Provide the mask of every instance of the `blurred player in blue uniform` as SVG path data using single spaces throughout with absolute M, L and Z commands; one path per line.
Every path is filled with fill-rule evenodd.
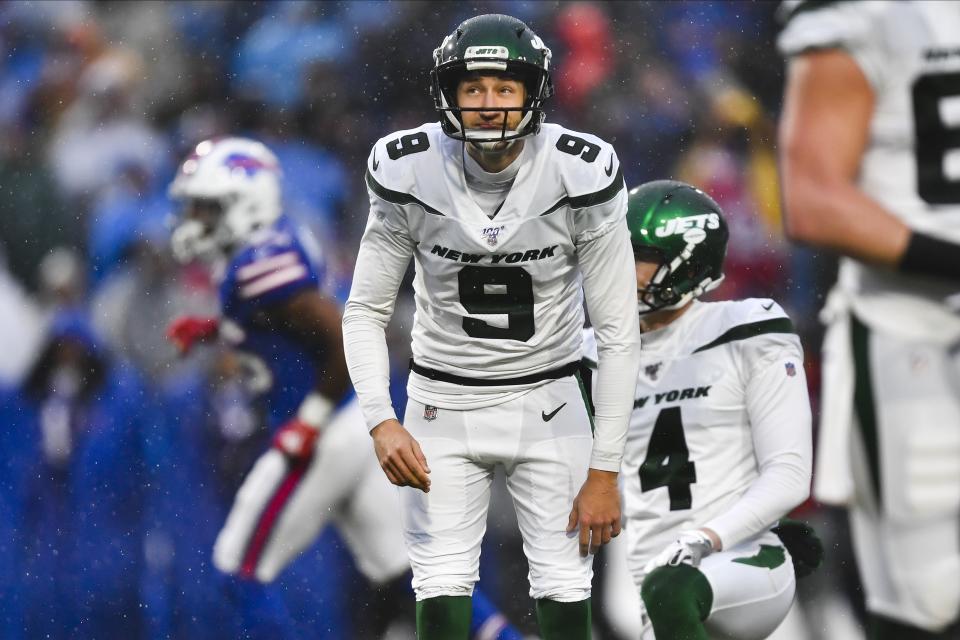
M 172 322 L 167 334 L 184 354 L 198 343 L 219 338 L 231 344 L 240 356 L 249 389 L 266 396 L 271 427 L 275 429 L 271 447 L 262 454 L 246 477 L 213 550 L 214 564 L 222 571 L 265 583 L 270 582 L 315 539 L 327 522 L 334 522 L 365 577 L 390 592 L 409 583 L 409 566 L 403 544 L 396 492 L 383 476 L 364 429 L 362 416 L 350 385 L 343 354 L 340 308 L 325 290 L 325 267 L 318 243 L 282 213 L 279 163 L 273 153 L 259 142 L 238 137 L 202 141 L 183 162 L 170 188 L 170 195 L 183 206 L 172 236 L 173 253 L 182 261 L 201 260 L 210 264 L 220 280 L 221 317 L 183 317 Z M 474 626 L 489 638 L 519 637 L 500 614 L 480 600 L 474 612 Z
M 136 370 L 115 358 L 93 332 L 83 309 L 62 309 L 52 317 L 45 342 L 21 387 L 0 391 L 0 418 L 4 426 L 0 444 L 5 459 L 0 478 L 0 556 L 0 637 L 5 639 L 49 637 L 93 638 L 112 637 L 119 628 L 129 637 L 143 637 L 145 614 L 140 593 L 144 562 L 141 514 L 145 496 L 142 437 L 156 411 Z

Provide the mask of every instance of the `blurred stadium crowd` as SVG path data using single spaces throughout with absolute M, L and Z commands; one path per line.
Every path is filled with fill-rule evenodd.
M 362 168 L 371 144 L 383 134 L 436 119 L 427 90 L 432 50 L 459 20 L 484 12 L 510 13 L 534 27 L 554 52 L 556 96 L 547 106 L 548 120 L 594 132 L 616 145 L 629 186 L 667 176 L 699 185 L 723 205 L 733 229 L 722 297 L 770 296 L 780 301 L 798 323 L 807 346 L 809 379 L 817 386 L 819 331 L 815 315 L 830 265 L 786 243 L 781 234 L 774 143 L 783 68 L 773 46 L 776 28 L 774 3 L 494 2 L 7 2 L 0 4 L 0 343 L 0 452 L 0 637 L 129 637 L 363 637 L 363 618 L 376 610 L 375 595 L 364 591 L 336 535 L 330 532 L 270 588 L 234 582 L 210 567 L 210 548 L 240 479 L 266 442 L 269 418 L 237 378 L 234 354 L 214 349 L 182 361 L 162 334 L 177 314 L 216 312 L 215 286 L 202 270 L 178 267 L 169 256 L 167 187 L 179 160 L 198 140 L 228 133 L 260 138 L 281 158 L 287 213 L 313 228 L 327 255 L 334 291 L 344 300 L 367 207 Z M 518 625 L 532 627 L 516 527 L 497 525 L 513 511 L 495 501 L 481 581 Z M 395 317 L 392 347 L 397 404 L 403 402 L 410 303 Z

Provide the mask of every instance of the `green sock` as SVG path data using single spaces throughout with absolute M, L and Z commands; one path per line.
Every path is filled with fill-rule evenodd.
M 417 636 L 418 640 L 468 640 L 472 613 L 472 605 L 470 596 L 442 596 L 417 601 L 416 616 Z
M 960 621 L 956 621 L 953 625 L 939 632 L 931 632 L 888 618 L 874 614 L 868 612 L 868 632 L 867 637 L 871 640 L 946 640 L 960 637 Z
M 544 640 L 590 640 L 592 623 L 591 614 L 591 599 L 576 602 L 560 602 L 548 599 L 540 599 L 536 601 L 536 611 L 541 635 Z
M 674 566 L 659 567 L 646 576 L 641 591 L 641 595 L 655 634 L 657 638 L 668 638 L 672 640 L 707 640 L 708 636 L 703 623 L 709 615 L 713 597 L 712 590 L 706 578 L 697 568 L 684 564 Z

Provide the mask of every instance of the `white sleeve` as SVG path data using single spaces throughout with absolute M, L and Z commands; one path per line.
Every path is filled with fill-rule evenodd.
M 784 336 L 768 340 L 762 356 L 746 362 L 747 374 L 746 401 L 759 475 L 743 495 L 724 513 L 703 524 L 717 533 L 724 549 L 728 549 L 768 528 L 809 496 L 812 465 L 811 411 L 803 365 L 802 351 L 795 335 Z
M 575 242 L 578 246 L 604 235 L 620 224 L 626 214 L 627 191 L 622 172 L 622 168 L 614 149 L 598 138 L 581 133 L 585 139 L 590 139 L 601 145 L 604 150 L 599 157 L 609 164 L 610 173 L 606 173 L 606 165 L 602 171 L 599 166 L 585 165 L 578 160 L 576 166 L 579 171 L 569 173 L 567 177 L 572 181 L 575 176 L 578 183 L 577 195 L 570 196 L 570 207 L 575 209 L 574 222 Z
M 818 5 L 813 2 L 801 2 L 794 5 L 792 11 L 788 11 L 787 23 L 777 38 L 777 45 L 781 53 L 788 58 L 816 49 L 843 49 L 854 58 L 867 79 L 875 89 L 882 85 L 883 75 L 890 63 L 884 40 L 884 20 L 895 3 L 881 2 L 844 2 Z
M 632 410 L 640 357 L 640 337 L 636 290 L 635 268 L 629 233 L 625 220 L 621 218 L 620 223 L 610 228 L 609 232 L 578 245 L 579 258 L 584 294 L 596 338 L 598 367 L 594 387 L 594 441 L 590 467 L 599 470 L 619 472 L 630 416 Z
M 414 245 L 407 232 L 387 225 L 381 208 L 389 205 L 381 202 L 371 194 L 371 211 L 357 257 L 350 295 L 343 314 L 343 337 L 347 365 L 368 430 L 386 420 L 397 418 L 389 396 L 389 360 L 385 334 L 385 329 L 392 315 L 398 290 L 414 250 Z

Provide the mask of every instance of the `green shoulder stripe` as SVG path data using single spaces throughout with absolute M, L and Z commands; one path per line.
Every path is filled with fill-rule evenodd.
M 383 200 L 399 205 L 404 205 L 415 204 L 421 207 L 428 213 L 441 216 L 445 215 L 410 194 L 388 189 L 376 181 L 367 169 L 365 177 L 366 184 L 371 191 Z
M 625 186 L 622 171 L 618 166 L 618 170 L 610 184 L 600 190 L 595 192 L 574 197 L 566 196 L 562 198 L 539 216 L 545 216 L 557 210 L 566 205 L 573 209 L 582 209 L 604 203 L 614 198 Z
M 593 193 L 569 198 L 569 206 L 573 209 L 580 209 L 593 206 L 604 203 L 614 198 L 625 186 L 622 170 L 619 166 L 618 169 L 612 181 L 605 188 Z
M 736 326 L 730 329 L 713 341 L 696 349 L 693 353 L 697 353 L 731 342 L 745 339 L 768 333 L 796 333 L 791 320 L 785 317 L 759 321 Z

